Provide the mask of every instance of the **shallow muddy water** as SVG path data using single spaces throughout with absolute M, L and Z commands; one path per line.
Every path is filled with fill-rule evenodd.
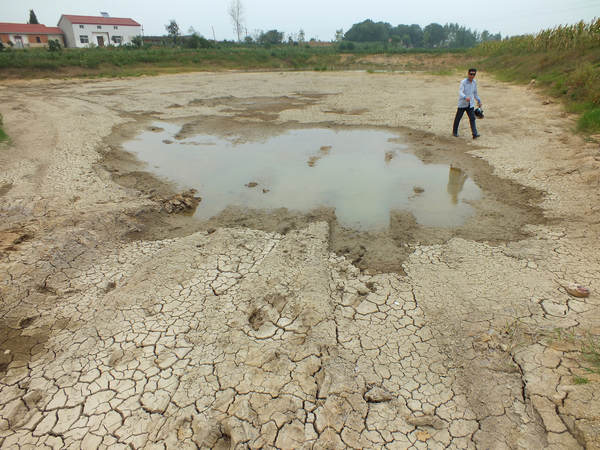
M 322 128 L 289 130 L 261 141 L 245 141 L 242 136 L 223 136 L 200 135 L 182 139 L 176 138 L 180 126 L 161 122 L 123 145 L 125 150 L 134 153 L 149 166 L 150 171 L 185 188 L 196 188 L 202 200 L 195 214 L 200 219 L 211 218 L 230 205 L 259 209 L 285 208 L 305 212 L 320 207 L 334 207 L 340 225 L 360 230 L 386 229 L 389 223 L 390 211 L 410 211 L 421 225 L 451 227 L 460 226 L 475 210 L 468 202 L 481 198 L 481 190 L 461 169 L 442 164 L 425 164 L 403 145 L 397 134 L 377 129 L 336 129 Z

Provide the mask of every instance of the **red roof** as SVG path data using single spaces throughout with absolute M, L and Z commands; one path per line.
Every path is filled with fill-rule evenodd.
M 134 26 L 141 26 L 140 24 L 132 19 L 128 18 L 104 17 L 90 16 L 68 15 L 61 15 L 61 20 L 63 17 L 67 19 L 73 24 L 83 24 L 106 25 L 111 25 Z
M 8 33 L 31 34 L 63 34 L 63 32 L 60 28 L 56 27 L 47 27 L 42 24 L 30 24 L 8 23 L 0 23 L 0 33 Z

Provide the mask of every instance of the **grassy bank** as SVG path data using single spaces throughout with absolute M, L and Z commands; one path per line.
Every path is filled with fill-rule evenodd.
M 533 80 L 551 95 L 565 102 L 567 110 L 581 114 L 578 124 L 578 130 L 593 133 L 600 133 L 600 19 L 590 23 L 581 22 L 571 26 L 563 26 L 541 32 L 534 36 L 529 35 L 517 37 L 502 41 L 484 43 L 468 52 L 479 59 L 481 68 L 494 72 L 501 80 L 525 83 L 529 83 Z
M 237 70 L 317 70 L 374 69 L 382 68 L 402 70 L 428 70 L 433 63 L 433 70 L 442 70 L 434 61 L 440 54 L 458 58 L 465 50 L 428 50 L 406 49 L 381 43 L 353 44 L 351 53 L 342 46 L 313 47 L 284 45 L 268 47 L 232 45 L 219 48 L 193 49 L 173 47 L 131 48 L 113 48 L 65 49 L 59 52 L 49 52 L 43 49 L 29 49 L 0 52 L 0 70 L 5 77 L 12 78 L 67 77 L 74 76 L 94 77 L 99 76 L 130 76 L 192 71 Z M 374 55 L 383 55 L 398 57 L 396 63 L 379 63 L 368 58 Z
M 20 69 L 26 74 L 36 70 L 57 70 L 73 67 L 88 69 L 97 69 L 103 67 L 123 68 L 150 65 L 157 67 L 216 66 L 224 68 L 264 68 L 284 66 L 292 68 L 308 64 L 311 58 L 321 61 L 328 61 L 335 57 L 335 52 L 324 49 L 307 50 L 293 49 L 237 48 L 215 49 L 193 49 L 162 47 L 143 49 L 110 48 L 68 49 L 58 52 L 49 52 L 43 49 L 30 49 L 0 53 L 0 69 Z

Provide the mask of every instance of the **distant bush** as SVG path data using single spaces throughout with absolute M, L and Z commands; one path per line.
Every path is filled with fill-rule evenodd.
M 48 43 L 48 51 L 53 52 L 61 51 L 63 49 L 62 48 L 58 40 L 49 40 Z
M 136 35 L 138 36 L 134 36 L 131 40 L 131 45 L 136 48 L 141 48 L 143 45 L 143 39 L 141 35 Z
M 200 49 L 212 48 L 214 45 L 212 41 L 210 41 L 199 35 L 194 33 L 190 36 L 185 38 L 184 45 L 185 48 Z
M 355 44 L 352 42 L 348 42 L 344 41 L 339 44 L 338 49 L 340 52 L 349 51 L 353 51 L 355 48 Z

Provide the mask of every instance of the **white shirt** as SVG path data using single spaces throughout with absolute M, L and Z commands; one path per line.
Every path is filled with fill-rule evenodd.
M 475 99 L 480 103 L 482 103 L 478 95 L 477 89 L 477 85 L 475 80 L 470 81 L 467 77 L 461 81 L 459 89 L 459 94 L 458 107 L 460 108 L 475 107 Z M 468 97 L 470 97 L 470 101 L 468 103 L 466 99 Z

